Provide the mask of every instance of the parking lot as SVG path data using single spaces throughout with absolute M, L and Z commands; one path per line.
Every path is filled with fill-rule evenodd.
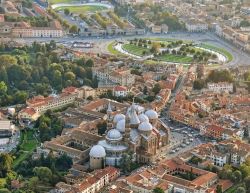
M 182 153 L 194 148 L 195 147 L 203 143 L 203 142 L 199 135 L 199 131 L 196 130 L 190 127 L 173 123 L 169 120 L 165 118 L 161 118 L 161 119 L 165 124 L 169 126 L 171 135 L 170 136 L 170 145 L 167 151 L 162 153 L 163 158 L 164 157 L 171 158 L 177 156 Z

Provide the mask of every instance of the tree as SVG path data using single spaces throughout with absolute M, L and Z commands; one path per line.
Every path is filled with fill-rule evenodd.
M 153 193 L 164 193 L 164 190 L 161 188 L 157 187 L 153 189 Z
M 13 162 L 13 158 L 7 153 L 1 153 L 0 156 L 0 177 L 4 178 L 5 176 L 6 178 L 7 172 L 9 172 L 11 170 Z
M 8 75 L 5 67 L 0 67 L 0 81 L 2 81 L 6 83 L 8 83 Z
M 6 188 L 2 188 L 1 190 L 0 188 L 0 193 L 12 193 Z
M 247 192 L 250 192 L 250 176 L 246 177 L 244 180 L 244 184 L 245 182 Z
M 219 173 L 220 178 L 225 179 L 230 179 L 232 175 L 232 166 L 227 164 L 226 165 L 225 164 L 223 168 Z
M 78 32 L 78 27 L 76 25 L 72 25 L 69 30 L 69 32 L 73 34 L 77 34 Z
M 94 65 L 94 63 L 92 59 L 88 59 L 85 64 L 86 67 L 93 67 Z
M 242 176 L 243 179 L 249 176 L 250 176 L 250 166 L 249 166 L 245 163 L 241 165 L 239 169 L 240 169 Z
M 159 83 L 155 84 L 152 90 L 152 93 L 153 91 L 156 96 L 159 92 L 160 92 L 161 88 Z
M 67 15 L 71 14 L 70 13 L 70 10 L 67 8 L 64 9 L 64 14 Z
M 26 102 L 24 101 L 26 101 L 28 97 L 28 93 L 24 91 L 17 91 L 14 96 L 15 100 L 15 103 L 19 104 L 24 103 Z
M 28 182 L 28 188 L 33 191 L 36 192 L 37 192 L 39 183 L 39 178 L 36 176 L 32 177 L 31 177 Z
M 67 72 L 64 74 L 65 80 L 71 80 L 71 81 L 75 80 L 76 77 L 74 73 L 72 72 Z
M 216 188 L 216 193 L 222 193 L 223 191 L 222 190 L 222 186 L 221 185 L 217 185 Z
M 97 124 L 98 134 L 101 135 L 102 135 L 106 132 L 107 128 L 107 123 L 105 122 L 101 122 Z
M 236 183 L 239 182 L 243 181 L 242 180 L 242 175 L 240 171 L 238 170 L 237 170 L 233 172 L 232 175 L 232 181 Z
M 1 81 L 0 84 L 0 96 L 5 95 L 7 92 L 8 88 L 6 84 L 4 83 L 6 82 Z
M 223 82 L 233 82 L 233 77 L 229 70 L 212 70 L 209 74 L 207 80 L 209 82 L 216 82 L 214 83 Z
M 59 70 L 55 70 L 53 73 L 52 84 L 53 86 L 58 88 L 58 90 L 59 90 L 62 84 L 62 74 Z
M 5 55 L 0 55 L 0 62 L 1 60 L 0 67 L 4 66 L 2 67 L 8 67 L 8 66 L 17 64 L 17 59 L 14 57 L 13 56 L 4 54 Z
M 131 168 L 132 159 L 130 155 L 126 153 L 125 153 L 121 155 L 123 156 L 122 157 L 120 161 L 120 167 L 124 173 L 126 173 L 130 172 Z
M 153 41 L 152 46 L 150 51 L 153 53 L 158 53 L 161 46 L 160 47 L 160 43 L 154 42 Z
M 40 180 L 44 182 L 50 182 L 52 177 L 52 171 L 47 167 L 35 167 L 33 170 L 34 173 L 39 179 Z
M 239 187 L 237 188 L 235 193 L 246 193 L 246 189 L 243 187 Z
M 205 84 L 205 81 L 201 79 L 196 79 L 193 83 L 193 89 L 198 90 L 202 90 L 200 89 L 204 88 Z
M 66 154 L 64 154 L 62 155 L 58 158 L 57 158 L 55 163 L 56 167 L 57 168 L 61 170 L 65 170 L 64 171 L 69 169 L 69 167 L 70 169 L 73 163 L 72 160 L 73 159 Z
M 174 48 L 171 53 L 174 55 L 178 54 L 177 53 L 177 52 Z

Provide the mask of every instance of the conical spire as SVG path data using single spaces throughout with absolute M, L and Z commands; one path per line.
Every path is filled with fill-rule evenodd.
M 130 124 L 135 125 L 139 124 L 140 122 L 140 121 L 137 114 L 136 109 L 135 102 L 134 104 L 134 100 L 133 98 L 133 102 L 131 106 L 129 111 L 130 119 Z
M 108 106 L 107 113 L 112 113 L 113 112 L 112 109 L 110 101 L 109 100 Z

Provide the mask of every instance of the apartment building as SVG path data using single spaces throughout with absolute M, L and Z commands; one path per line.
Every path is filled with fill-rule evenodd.
M 208 24 L 202 21 L 196 20 L 190 20 L 186 22 L 185 21 L 185 26 L 187 30 L 187 31 L 192 32 L 204 32 L 208 30 Z
M 72 185 L 61 182 L 57 183 L 54 192 L 57 193 L 75 192 L 80 193 L 95 193 L 100 192 L 103 187 L 109 184 L 117 178 L 119 177 L 120 173 L 119 169 L 117 169 L 113 167 L 105 167 L 107 168 L 97 170 L 84 176 L 86 177 L 79 182 L 75 183 Z M 72 177 L 76 176 L 73 173 Z
M 0 137 L 2 137 L 11 136 L 13 132 L 15 127 L 11 123 L 9 120 L 1 120 L 0 118 Z
M 203 144 L 191 150 L 191 154 L 195 156 L 200 158 L 205 161 L 207 160 L 212 161 L 212 162 L 215 166 L 222 167 L 226 164 L 231 164 L 236 167 L 238 167 L 243 163 L 244 163 L 249 156 L 250 154 L 250 145 L 246 143 L 241 141 L 242 140 L 228 139 L 230 140 L 225 140 L 216 144 L 209 143 L 207 144 Z
M 231 83 L 224 82 L 221 82 L 217 83 L 209 83 L 207 84 L 208 90 L 215 92 L 219 92 L 217 93 L 224 92 L 233 92 L 233 84 Z
M 60 23 L 56 20 L 50 23 L 48 27 L 34 27 L 30 26 L 27 22 L 0 22 L 0 35 L 2 35 L 4 37 L 18 37 L 22 38 L 37 37 L 52 37 L 56 38 L 63 37 L 64 33 Z
M 128 91 L 127 87 L 121 86 L 115 86 L 113 89 L 113 95 L 116 97 L 126 97 L 128 95 Z
M 107 82 L 114 83 L 118 85 L 125 86 L 130 86 L 134 84 L 135 82 L 135 76 L 131 74 L 129 69 L 118 69 L 120 68 L 113 69 L 105 67 L 95 67 L 97 68 L 93 68 L 93 77 L 97 77 L 98 80 L 103 82 Z
M 63 89 L 61 94 L 54 96 L 50 96 L 46 97 L 42 96 L 36 96 L 32 98 L 27 100 L 26 103 L 27 107 L 21 110 L 18 115 L 19 118 L 22 119 L 36 120 L 40 115 L 44 113 L 48 110 L 53 110 L 61 108 L 70 104 L 74 103 L 76 98 L 80 95 L 80 93 L 78 89 L 74 87 L 68 87 L 64 89 Z

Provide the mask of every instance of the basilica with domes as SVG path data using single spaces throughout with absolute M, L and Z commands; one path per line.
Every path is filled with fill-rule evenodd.
M 169 130 L 167 126 L 158 118 L 157 112 L 151 109 L 146 110 L 144 107 L 137 105 L 133 103 L 129 108 L 128 106 L 127 112 L 123 114 L 118 112 L 114 113 L 110 102 L 107 111 L 107 130 L 104 138 L 98 142 L 98 144 L 92 147 L 89 154 L 90 158 L 90 167 L 93 169 L 97 169 L 103 167 L 104 165 L 119 166 L 121 158 L 124 153 L 132 153 L 134 157 L 138 163 L 151 163 L 156 161 L 157 157 L 162 150 L 168 145 L 169 141 Z

